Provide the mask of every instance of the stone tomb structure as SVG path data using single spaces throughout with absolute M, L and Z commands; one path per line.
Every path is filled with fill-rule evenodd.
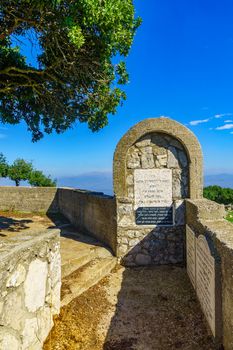
M 200 146 L 195 136 L 186 128 L 178 123 L 167 118 L 144 120 L 129 130 L 122 138 L 117 146 L 114 158 L 114 189 L 116 197 L 117 219 L 117 255 L 122 263 L 127 266 L 173 264 L 186 263 L 188 275 L 195 290 L 207 322 L 217 344 L 222 344 L 222 294 L 221 259 L 217 251 L 216 235 L 206 227 L 213 221 L 215 226 L 217 220 L 221 227 L 225 229 L 225 222 L 222 207 L 215 203 L 203 199 L 202 168 L 202 154 Z
M 207 233 L 203 234 L 195 233 L 188 224 L 186 230 L 186 250 L 187 272 L 191 282 L 195 290 L 202 309 L 213 335 L 218 342 L 221 343 L 222 329 L 222 315 L 221 311 L 222 305 L 221 288 L 221 267 L 220 262 L 221 260 L 214 245 L 211 237 Z
M 233 297 L 231 285 L 229 281 L 233 279 L 231 258 L 232 256 L 232 245 L 233 229 L 232 224 L 225 220 L 225 211 L 224 206 L 208 200 L 200 199 L 195 201 L 187 199 L 186 202 L 186 265 L 188 275 L 195 291 L 208 324 L 214 338 L 218 345 L 224 344 L 225 348 L 229 349 L 233 348 L 233 322 L 233 309 L 232 305 Z
M 119 142 L 114 155 L 114 191 L 116 196 L 117 210 L 117 254 L 121 259 L 122 263 L 128 266 L 155 264 L 175 264 L 184 262 L 185 220 L 185 198 L 202 198 L 202 155 L 199 143 L 195 137 L 190 131 L 180 124 L 167 118 L 146 119 L 128 131 Z

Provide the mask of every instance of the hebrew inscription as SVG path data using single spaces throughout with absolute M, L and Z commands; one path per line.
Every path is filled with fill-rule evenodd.
M 134 174 L 135 196 L 135 209 L 142 207 L 170 207 L 172 204 L 172 169 L 135 169 Z
M 215 271 L 215 260 L 211 253 L 208 243 L 204 235 L 199 235 L 197 238 L 194 233 L 188 225 L 186 231 L 186 242 L 187 264 L 187 272 L 192 284 L 195 289 L 198 298 L 205 316 L 208 322 L 212 332 L 215 337 L 216 323 L 216 315 L 215 304 L 216 306 L 215 289 L 216 280 Z
M 156 225 L 165 226 L 173 224 L 173 217 L 172 194 L 172 169 L 136 169 L 134 172 L 135 198 L 135 203 L 136 225 Z
M 196 292 L 203 310 L 214 336 L 215 336 L 215 261 L 210 252 L 206 238 L 201 234 L 196 240 Z
M 172 225 L 173 223 L 173 208 L 171 207 L 141 207 L 136 210 L 136 224 L 139 225 Z

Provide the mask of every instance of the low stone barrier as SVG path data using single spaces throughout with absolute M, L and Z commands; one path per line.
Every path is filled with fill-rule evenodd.
M 60 310 L 61 265 L 60 259 L 59 230 L 48 230 L 45 232 L 41 232 L 33 236 L 33 232 L 27 235 L 20 234 L 13 239 L 1 240 L 0 271 L 0 345 L 0 350 L 24 350 L 28 349 L 41 350 L 44 342 L 53 325 L 53 315 L 58 314 Z
M 66 188 L 58 188 L 58 197 L 59 209 L 62 214 L 69 219 L 72 224 L 82 231 L 92 235 L 110 247 L 115 254 L 116 252 L 117 245 L 116 236 L 116 202 L 114 197 L 104 195 L 100 193 L 84 191 Z
M 20 187 L 2 186 L 0 189 L 0 210 L 18 211 L 27 212 L 57 212 L 58 210 L 57 192 L 57 188 L 47 187 Z
M 94 236 L 102 242 L 111 248 L 114 253 L 116 253 L 116 247 L 117 243 L 116 238 L 116 202 L 114 197 L 108 196 L 101 193 L 67 188 L 31 187 L 0 187 L 0 210 L 6 210 L 24 212 L 61 213 L 75 226 L 83 232 Z
M 233 268 L 233 225 L 224 219 L 225 213 L 224 206 L 208 200 L 203 199 L 201 200 L 186 200 L 186 243 L 187 271 L 201 305 L 204 314 L 214 337 L 216 341 L 219 345 L 223 344 L 225 350 L 233 350 L 233 344 Z

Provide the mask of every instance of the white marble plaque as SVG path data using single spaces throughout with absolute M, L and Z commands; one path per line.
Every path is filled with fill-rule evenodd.
M 135 169 L 134 174 L 134 181 L 135 205 L 135 209 L 142 207 L 170 207 L 172 204 L 172 169 Z
M 215 336 L 215 260 L 212 256 L 206 239 L 202 234 L 196 240 L 196 292 L 201 305 L 203 311 L 211 329 L 214 336 Z
M 196 242 L 195 233 L 191 230 L 189 226 L 186 226 L 186 256 L 187 268 L 187 272 L 194 289 L 196 289 Z

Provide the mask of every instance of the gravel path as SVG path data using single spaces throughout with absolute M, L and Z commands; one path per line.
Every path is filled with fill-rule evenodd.
M 162 267 L 130 268 L 117 267 L 109 276 L 83 294 L 61 310 L 61 315 L 55 320 L 55 325 L 44 346 L 44 350 L 173 350 L 177 349 L 188 350 L 212 350 L 216 349 L 213 343 L 194 293 L 187 277 L 185 268 L 163 266 Z

